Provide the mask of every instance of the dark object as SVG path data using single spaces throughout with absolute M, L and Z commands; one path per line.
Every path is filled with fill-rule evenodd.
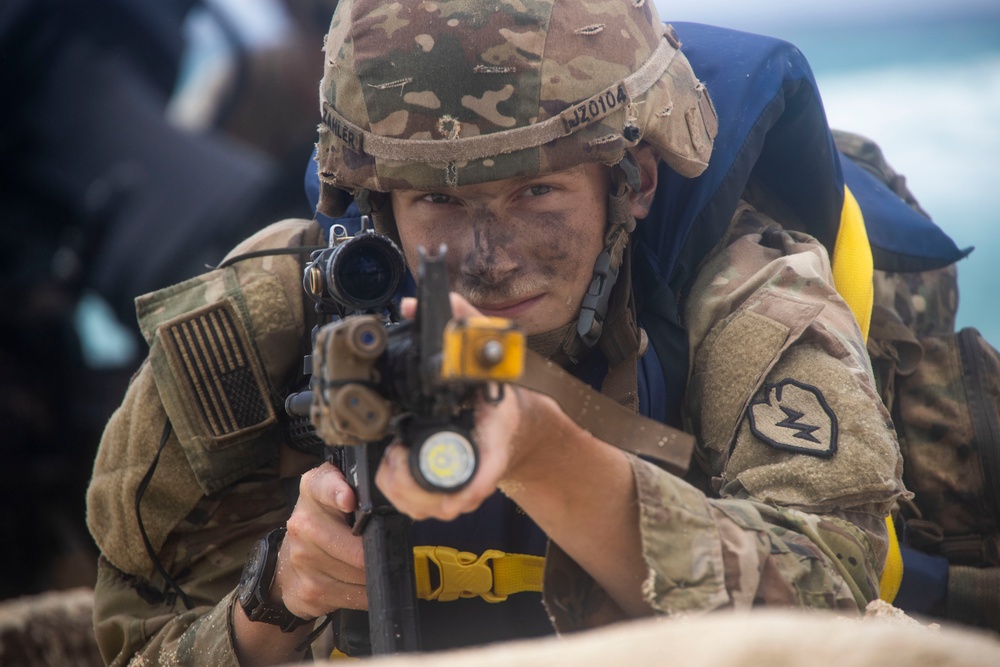
M 0 299 L 6 306 L 0 317 L 0 423 L 3 427 L 0 497 L 0 599 L 64 587 L 94 585 L 97 551 L 85 525 L 84 496 L 98 441 L 144 351 L 95 364 L 84 353 L 76 326 L 78 305 L 103 300 L 143 347 L 135 319 L 135 297 L 197 275 L 253 232 L 276 219 L 311 215 L 301 196 L 300 166 L 311 150 L 311 139 L 270 157 L 217 131 L 196 133 L 176 127 L 164 116 L 185 50 L 184 24 L 191 8 L 212 9 L 200 0 L 6 0 L 0 3 L 0 77 L 5 102 L 0 107 Z M 256 110 L 246 109 L 242 116 L 256 117 Z
M 397 511 L 378 490 L 374 482 L 374 476 L 389 441 L 358 446 L 328 448 L 328 459 L 343 469 L 358 498 L 358 507 L 354 516 L 354 532 L 362 536 L 365 559 L 368 612 L 341 610 L 338 618 L 337 648 L 350 656 L 393 654 L 420 650 L 420 628 L 414 577 L 412 544 L 410 537 L 411 520 Z
M 239 603 L 250 620 L 279 626 L 283 632 L 290 632 L 312 621 L 295 616 L 280 603 L 275 604 L 268 601 L 268 592 L 275 574 L 278 552 L 286 530 L 282 527 L 272 531 L 258 541 L 248 555 L 237 589 L 237 596 Z
M 349 313 L 376 312 L 388 307 L 402 283 L 406 270 L 402 255 L 397 246 L 386 236 L 366 228 L 353 237 L 335 237 L 329 247 L 314 254 L 310 264 L 305 271 L 304 288 L 317 305 L 342 315 Z

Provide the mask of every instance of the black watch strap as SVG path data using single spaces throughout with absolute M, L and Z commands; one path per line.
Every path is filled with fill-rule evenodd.
M 305 624 L 311 623 L 313 619 L 303 619 L 291 613 L 280 601 L 276 603 L 268 601 L 268 593 L 275 575 L 278 552 L 286 531 L 283 526 L 270 532 L 256 543 L 248 556 L 237 592 L 238 600 L 246 615 L 252 621 L 279 626 L 283 632 L 291 632 Z

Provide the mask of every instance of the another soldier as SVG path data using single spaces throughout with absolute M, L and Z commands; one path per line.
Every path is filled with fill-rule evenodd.
M 862 304 L 858 320 L 834 287 L 829 254 L 850 204 L 813 85 L 798 51 L 777 42 L 723 64 L 752 71 L 759 100 L 741 101 L 721 125 L 672 28 L 662 26 L 651 2 L 341 1 L 328 35 L 318 151 L 319 212 L 341 216 L 350 196 L 381 230 L 398 240 L 413 270 L 421 247 L 446 246 L 456 315 L 479 312 L 513 318 L 529 336 L 529 345 L 618 402 L 697 436 L 695 462 L 685 479 L 597 438 L 572 421 L 549 396 L 512 386 L 497 405 L 479 405 L 475 427 L 482 463 L 471 484 L 456 494 L 428 493 L 411 478 L 402 442 L 390 448 L 377 475 L 378 485 L 400 511 L 414 518 L 413 541 L 480 554 L 489 549 L 546 559 L 542 595 L 527 583 L 495 605 L 476 597 L 420 603 L 425 650 L 591 627 L 626 618 L 778 605 L 857 611 L 877 596 L 889 541 L 884 517 L 902 492 L 900 455 L 888 415 L 876 394 L 862 332 L 868 321 Z M 292 660 L 315 620 L 337 609 L 367 608 L 361 541 L 345 523 L 357 500 L 338 469 L 289 446 L 280 407 L 298 381 L 315 314 L 303 302 L 301 257 L 287 254 L 246 259 L 138 300 L 139 320 L 152 350 L 104 435 L 89 494 L 89 522 L 102 553 L 94 619 L 105 660 L 120 665 L 135 657 L 192 664 L 266 664 Z M 251 237 L 232 254 L 321 245 L 326 233 L 318 221 L 283 221 Z M 237 590 L 247 553 L 262 539 L 256 577 L 267 599 L 238 602 Z M 732 34 L 685 26 L 680 35 L 703 44 Z M 266 621 L 250 621 L 248 604 L 267 607 Z M 752 70 L 758 56 L 772 65 Z

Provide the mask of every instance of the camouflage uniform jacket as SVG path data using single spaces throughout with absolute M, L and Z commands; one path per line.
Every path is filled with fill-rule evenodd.
M 714 489 L 709 494 L 636 458 L 634 464 L 644 552 L 650 571 L 643 590 L 653 611 L 668 614 L 770 604 L 858 610 L 875 596 L 887 546 L 883 516 L 901 490 L 901 462 L 889 419 L 874 391 L 864 346 L 848 307 L 833 291 L 826 252 L 810 237 L 763 227 L 766 221 L 750 212 L 706 261 L 687 303 L 693 373 L 688 387 L 690 424 L 699 441 L 698 462 L 711 473 Z M 289 512 L 280 479 L 303 471 L 282 443 L 276 417 L 282 391 L 294 380 L 307 340 L 299 259 L 283 256 L 247 260 L 138 300 L 138 312 L 152 350 L 104 434 L 88 496 L 90 527 L 103 553 L 95 598 L 95 624 L 101 650 L 109 664 L 125 664 L 135 656 L 156 664 L 236 664 L 231 640 L 233 593 L 246 553 L 255 539 L 284 522 Z M 550 544 L 545 583 L 547 604 L 559 630 L 591 627 L 621 617 L 620 611 L 568 557 Z M 265 229 L 233 252 L 314 244 L 316 225 L 290 220 Z M 144 530 L 165 571 L 171 573 L 192 601 L 190 610 L 171 592 L 147 555 L 136 517 L 136 491 L 163 441 L 162 453 L 140 503 Z M 173 429 L 163 430 L 168 415 Z
M 634 458 L 644 555 L 649 571 L 642 591 L 652 609 L 666 615 L 762 605 L 787 605 L 856 611 L 876 597 L 888 547 L 884 516 L 903 490 L 901 458 L 889 414 L 877 394 L 865 346 L 852 313 L 834 289 L 829 260 L 821 244 L 806 234 L 786 231 L 748 206 L 742 204 L 727 235 L 704 261 L 684 306 L 691 358 L 686 404 L 688 426 L 697 437 L 696 460 L 709 477 L 707 490 L 697 488 L 643 461 Z M 559 629 L 588 628 L 621 618 L 621 613 L 584 572 L 550 544 L 546 588 L 547 604 Z

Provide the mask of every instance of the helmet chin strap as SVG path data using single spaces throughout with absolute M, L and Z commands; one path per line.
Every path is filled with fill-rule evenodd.
M 610 305 L 598 345 L 608 364 L 608 369 L 600 388 L 601 393 L 634 411 L 638 411 L 639 404 L 637 386 L 637 361 L 644 351 L 646 340 L 634 317 L 634 305 L 631 293 L 630 264 L 628 249 L 622 256 L 621 277 L 614 286 Z M 528 348 L 566 368 L 593 351 L 582 342 L 577 332 L 577 321 L 571 321 L 557 330 L 528 336 Z
M 627 151 L 622 161 L 613 167 L 611 188 L 608 200 L 608 221 L 604 248 L 595 261 L 592 280 L 581 304 L 581 308 L 572 339 L 567 340 L 564 349 L 572 359 L 598 344 L 604 336 L 609 318 L 609 306 L 614 308 L 614 315 L 620 316 L 630 310 L 631 290 L 626 249 L 637 222 L 630 212 L 629 194 L 640 189 L 640 172 L 634 157 Z M 609 363 L 616 361 L 623 354 L 615 349 L 620 343 L 612 342 L 609 349 L 602 343 L 602 349 L 607 356 L 610 351 Z M 619 281 L 623 266 L 627 270 Z
M 366 189 L 360 189 L 353 193 L 353 198 L 361 214 L 369 216 L 373 222 L 374 227 L 377 232 L 384 234 L 394 241 L 397 245 L 401 244 L 391 205 L 390 194 Z
M 637 222 L 630 212 L 630 194 L 640 189 L 639 169 L 631 155 L 626 152 L 626 158 L 613 168 L 612 186 L 608 200 L 608 222 L 604 249 L 596 260 L 592 281 L 583 301 L 578 319 L 554 331 L 529 337 L 529 347 L 563 366 L 574 363 L 598 346 L 608 363 L 608 372 L 601 387 L 601 392 L 633 410 L 638 410 L 637 361 L 644 351 L 645 339 L 636 322 L 634 301 L 631 288 L 631 261 L 628 241 Z

